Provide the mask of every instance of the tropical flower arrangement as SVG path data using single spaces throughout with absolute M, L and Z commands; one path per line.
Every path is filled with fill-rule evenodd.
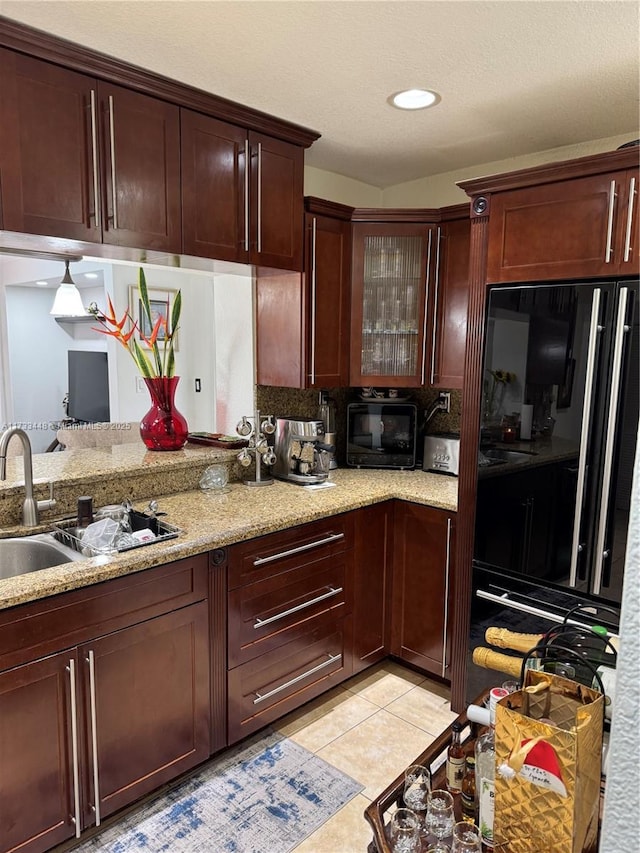
M 153 319 L 144 270 L 139 268 L 138 285 L 142 315 L 139 322 L 135 321 L 128 308 L 119 320 L 111 300 L 108 296 L 108 309 L 105 315 L 94 312 L 96 318 L 103 327 L 95 330 L 113 337 L 126 348 L 131 355 L 143 377 L 147 379 L 173 377 L 175 372 L 175 355 L 174 351 L 181 310 L 181 291 L 177 290 L 169 318 L 169 301 L 167 301 L 167 311 Z M 152 330 L 148 335 L 144 334 L 143 327 Z M 141 343 L 148 347 L 149 353 L 144 350 Z
M 488 381 L 485 382 L 485 417 L 493 417 L 497 415 L 507 385 L 515 381 L 516 377 L 515 373 L 501 369 L 489 369 L 488 372 L 491 378 L 491 384 L 488 388 Z

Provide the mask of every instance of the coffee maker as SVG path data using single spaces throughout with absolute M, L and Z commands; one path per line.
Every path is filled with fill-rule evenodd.
M 272 474 L 280 479 L 304 485 L 322 483 L 328 478 L 329 470 L 335 447 L 325 442 L 325 428 L 322 420 L 307 418 L 277 418 L 275 436 L 275 452 L 277 460 L 272 469 Z

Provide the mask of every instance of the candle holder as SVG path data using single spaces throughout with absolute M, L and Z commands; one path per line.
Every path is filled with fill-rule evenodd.
M 249 444 L 237 456 L 238 460 L 243 467 L 248 467 L 251 463 L 251 455 L 255 455 L 255 479 L 242 481 L 248 486 L 260 486 L 271 485 L 274 481 L 272 477 L 262 478 L 261 465 L 270 466 L 276 463 L 277 458 L 272 446 L 269 445 L 266 436 L 274 433 L 276 429 L 274 415 L 261 416 L 257 409 L 252 416 L 243 416 L 236 427 L 236 432 L 241 436 L 248 439 Z M 249 422 L 253 419 L 253 425 Z

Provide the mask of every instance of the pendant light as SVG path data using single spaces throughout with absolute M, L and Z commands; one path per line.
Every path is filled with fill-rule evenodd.
M 65 273 L 58 287 L 50 314 L 56 316 L 86 316 L 87 312 L 84 306 L 78 289 L 72 279 L 69 269 L 69 259 L 65 259 Z

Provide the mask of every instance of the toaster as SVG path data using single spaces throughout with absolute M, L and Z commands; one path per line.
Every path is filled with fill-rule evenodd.
M 459 470 L 459 452 L 460 436 L 456 433 L 441 433 L 424 436 L 423 470 L 458 476 Z

